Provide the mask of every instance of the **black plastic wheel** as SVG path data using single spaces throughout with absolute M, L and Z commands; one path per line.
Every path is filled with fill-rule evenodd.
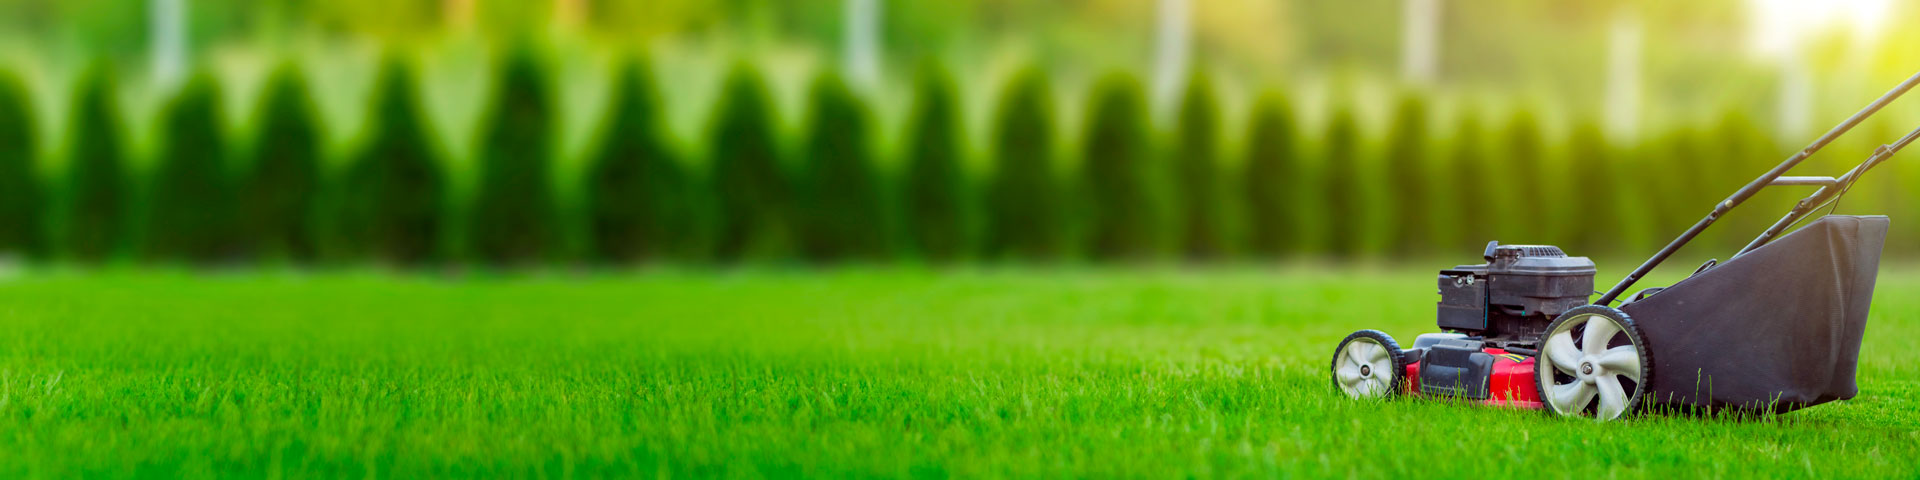
M 1336 389 L 1355 399 L 1388 398 L 1399 394 L 1403 388 L 1406 365 L 1404 355 L 1397 343 L 1388 335 L 1380 331 L 1368 329 L 1355 332 L 1346 337 L 1335 350 L 1331 365 L 1331 378 Z
M 1548 327 L 1540 342 L 1536 371 L 1536 389 L 1545 411 L 1551 415 L 1588 417 L 1600 421 L 1609 421 L 1637 411 L 1648 392 L 1653 376 L 1651 354 L 1644 337 L 1628 315 L 1617 309 L 1601 305 L 1587 305 L 1572 309 L 1556 318 Z

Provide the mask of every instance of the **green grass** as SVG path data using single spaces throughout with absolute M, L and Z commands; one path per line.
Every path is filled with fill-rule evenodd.
M 1558 477 L 1827 476 L 1905 477 L 1920 469 L 1920 392 L 1913 341 L 1920 327 L 1920 271 L 1884 274 L 1863 353 L 1860 397 L 1781 416 L 1737 419 L 1650 415 L 1610 424 L 1554 419 L 1535 412 L 1426 401 L 1354 402 L 1335 394 L 1325 373 L 1334 343 L 1355 328 L 1380 328 L 1405 340 L 1433 329 L 1431 272 L 1412 269 L 1334 274 L 1290 272 L 912 271 L 697 273 L 444 280 L 354 274 L 197 276 L 160 273 L 52 274 L 0 281 L 0 477 L 145 476 L 698 476 L 1123 476 Z

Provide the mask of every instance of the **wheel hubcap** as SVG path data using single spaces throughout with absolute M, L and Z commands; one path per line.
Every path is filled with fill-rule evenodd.
M 1391 393 L 1391 377 L 1392 359 L 1388 348 L 1375 339 L 1362 337 L 1349 341 L 1337 352 L 1334 368 L 1335 380 L 1343 392 L 1354 398 L 1370 398 L 1383 397 Z M 1378 377 L 1372 374 L 1377 372 L 1384 373 Z
M 1538 368 L 1538 376 L 1546 398 L 1542 399 L 1554 412 L 1563 415 L 1589 416 L 1602 421 L 1617 418 L 1625 412 L 1628 402 L 1642 386 L 1639 345 L 1633 343 L 1632 337 L 1624 334 L 1624 328 L 1614 320 L 1603 315 L 1587 314 L 1566 321 L 1548 335 L 1541 350 L 1540 361 L 1550 365 Z M 1569 378 L 1563 381 L 1556 372 Z

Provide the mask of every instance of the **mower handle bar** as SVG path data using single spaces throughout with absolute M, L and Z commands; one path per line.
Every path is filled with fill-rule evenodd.
M 1775 182 L 1791 169 L 1920 83 L 1920 73 L 1916 73 L 1816 139 L 1810 144 L 1720 202 L 1705 216 L 1635 269 L 1594 303 L 1600 305 L 1609 305 L 1640 279 L 1711 225 L 1724 214 Z M 1834 183 L 1824 186 L 1809 198 L 1834 196 L 1859 173 L 1911 142 L 1920 130 L 1915 130 L 1895 145 L 1883 145 L 1872 158 Z M 1803 201 L 1794 210 L 1740 252 L 1743 253 L 1757 247 L 1813 210 L 1813 207 L 1801 208 L 1810 202 L 1817 208 L 1818 203 Z
M 1785 215 L 1738 252 L 1735 257 L 1745 254 L 1764 245 L 1788 228 L 1802 220 L 1809 214 L 1832 201 L 1868 170 L 1887 160 L 1893 155 L 1920 137 L 1920 128 L 1916 128 L 1894 143 L 1880 146 L 1866 161 L 1850 170 L 1832 183 L 1821 188 L 1811 195 L 1801 200 Z
M 1833 177 L 1809 176 L 1784 176 L 1775 179 L 1767 186 L 1794 186 L 1799 185 L 1828 186 L 1837 183 L 1839 180 Z

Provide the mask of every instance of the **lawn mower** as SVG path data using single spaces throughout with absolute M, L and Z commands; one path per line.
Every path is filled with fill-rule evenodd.
M 1920 128 L 1882 147 L 1840 177 L 1784 176 L 1788 171 L 1920 83 L 1917 73 L 1733 194 L 1593 302 L 1595 263 L 1552 246 L 1487 244 L 1480 262 L 1439 271 L 1437 323 L 1442 332 L 1419 335 L 1408 349 L 1378 330 L 1360 330 L 1341 340 L 1331 361 L 1332 380 L 1337 390 L 1353 398 L 1386 398 L 1400 395 L 1455 398 L 1496 406 L 1541 409 L 1553 415 L 1609 421 L 1659 405 L 1680 410 L 1785 412 L 1855 396 L 1857 359 L 1889 220 L 1886 216 L 1823 215 L 1790 233 L 1782 234 L 1843 196 L 1862 175 L 1920 137 Z M 1635 283 L 1728 212 L 1768 186 L 1818 186 L 1816 190 L 1725 262 L 1709 260 L 1684 279 L 1669 286 L 1643 289 L 1613 306 Z

